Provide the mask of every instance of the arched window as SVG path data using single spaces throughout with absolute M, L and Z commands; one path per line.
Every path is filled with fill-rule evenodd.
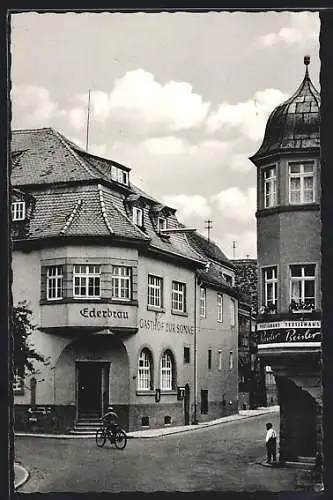
M 148 390 L 152 389 L 153 384 L 152 383 L 152 358 L 151 354 L 148 349 L 142 349 L 138 362 L 138 369 L 137 386 L 138 390 Z
M 170 351 L 165 351 L 161 358 L 160 373 L 160 384 L 161 390 L 171 390 L 174 388 L 175 372 L 175 366 L 173 357 Z

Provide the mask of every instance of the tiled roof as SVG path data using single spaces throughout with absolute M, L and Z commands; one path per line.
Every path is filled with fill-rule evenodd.
M 11 141 L 12 168 L 11 175 L 11 185 L 35 196 L 35 203 L 27 224 L 27 238 L 46 238 L 52 236 L 107 236 L 111 238 L 129 238 L 148 242 L 151 248 L 159 251 L 181 256 L 195 261 L 204 263 L 206 259 L 205 255 L 200 255 L 190 244 L 185 234 L 179 233 L 162 236 L 157 234 L 152 207 L 159 205 L 158 201 L 131 183 L 126 188 L 111 180 L 111 166 L 115 165 L 130 170 L 116 162 L 91 155 L 85 152 L 52 128 L 13 131 Z M 133 223 L 126 210 L 125 199 L 130 193 L 137 194 L 145 200 L 144 217 L 145 222 L 143 231 Z M 168 207 L 168 227 L 182 227 L 174 214 L 175 210 Z M 29 185 L 40 186 L 29 190 Z M 84 185 L 80 184 L 82 180 L 87 181 Z M 71 185 L 63 186 L 71 180 Z
M 89 180 L 95 179 L 99 176 L 81 160 L 62 135 L 50 128 L 34 130 L 22 130 L 13 132 L 11 140 L 11 153 L 24 152 L 12 163 L 11 182 L 13 186 L 17 185 L 40 184 L 72 181 Z
M 188 233 L 187 237 L 190 244 L 201 256 L 223 264 L 232 269 L 235 267 L 232 263 L 215 243 L 210 240 L 210 241 L 203 236 L 196 232 Z
M 139 230 L 117 211 L 108 198 L 108 193 L 101 189 L 99 185 L 81 187 L 77 189 L 54 189 L 46 191 L 36 191 L 32 193 L 35 199 L 35 204 L 32 216 L 29 223 L 29 230 L 28 234 L 30 238 L 44 238 L 52 236 L 106 236 L 110 237 L 149 240 Z
M 258 151 L 250 159 L 254 162 L 268 155 L 295 150 L 313 148 L 318 149 L 320 145 L 320 95 L 312 83 L 308 71 L 307 64 L 304 78 L 301 84 L 295 93 L 287 100 L 275 108 L 270 115 L 267 122 L 263 141 Z
M 203 270 L 199 270 L 198 273 L 199 280 L 200 280 L 205 284 L 209 284 L 221 289 L 232 295 L 236 296 L 238 295 L 236 290 L 228 284 L 223 276 L 223 270 L 222 266 L 215 262 L 210 262 L 209 267 Z

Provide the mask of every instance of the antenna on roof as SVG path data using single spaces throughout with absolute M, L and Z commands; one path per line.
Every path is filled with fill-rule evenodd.
M 212 228 L 212 220 L 209 219 L 205 221 L 207 232 L 208 241 L 210 241 L 210 231 Z
M 236 244 L 236 242 L 234 239 L 233 243 L 232 248 L 233 246 L 233 258 L 235 259 Z
M 90 111 L 90 95 L 91 89 L 89 89 L 88 94 L 88 101 L 87 118 L 86 136 L 86 150 L 88 153 L 88 145 L 89 133 L 89 129 Z

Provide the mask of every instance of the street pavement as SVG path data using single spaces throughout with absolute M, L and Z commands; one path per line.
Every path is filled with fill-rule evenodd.
M 24 493 L 39 492 L 96 492 L 215 491 L 294 491 L 298 489 L 299 470 L 284 468 L 266 468 L 261 465 L 265 451 L 264 439 L 266 422 L 268 417 L 266 413 L 253 415 L 253 413 L 221 422 L 214 421 L 214 425 L 194 426 L 196 430 L 186 428 L 186 432 L 179 431 L 165 435 L 152 436 L 148 439 L 130 439 L 124 451 L 117 450 L 108 444 L 103 448 L 97 448 L 94 439 L 57 439 L 23 436 L 15 438 L 15 459 L 26 466 L 30 474 L 30 479 L 20 487 L 19 491 Z M 278 430 L 279 416 L 277 411 L 268 416 Z M 168 431 L 176 430 L 169 427 Z

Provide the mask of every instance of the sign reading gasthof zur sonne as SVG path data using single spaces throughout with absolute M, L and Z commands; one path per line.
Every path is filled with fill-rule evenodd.
M 141 318 L 139 321 L 139 325 L 141 329 L 149 330 L 154 331 L 161 331 L 167 333 L 175 333 L 190 334 L 194 334 L 194 326 L 186 325 L 177 323 L 151 320 Z

